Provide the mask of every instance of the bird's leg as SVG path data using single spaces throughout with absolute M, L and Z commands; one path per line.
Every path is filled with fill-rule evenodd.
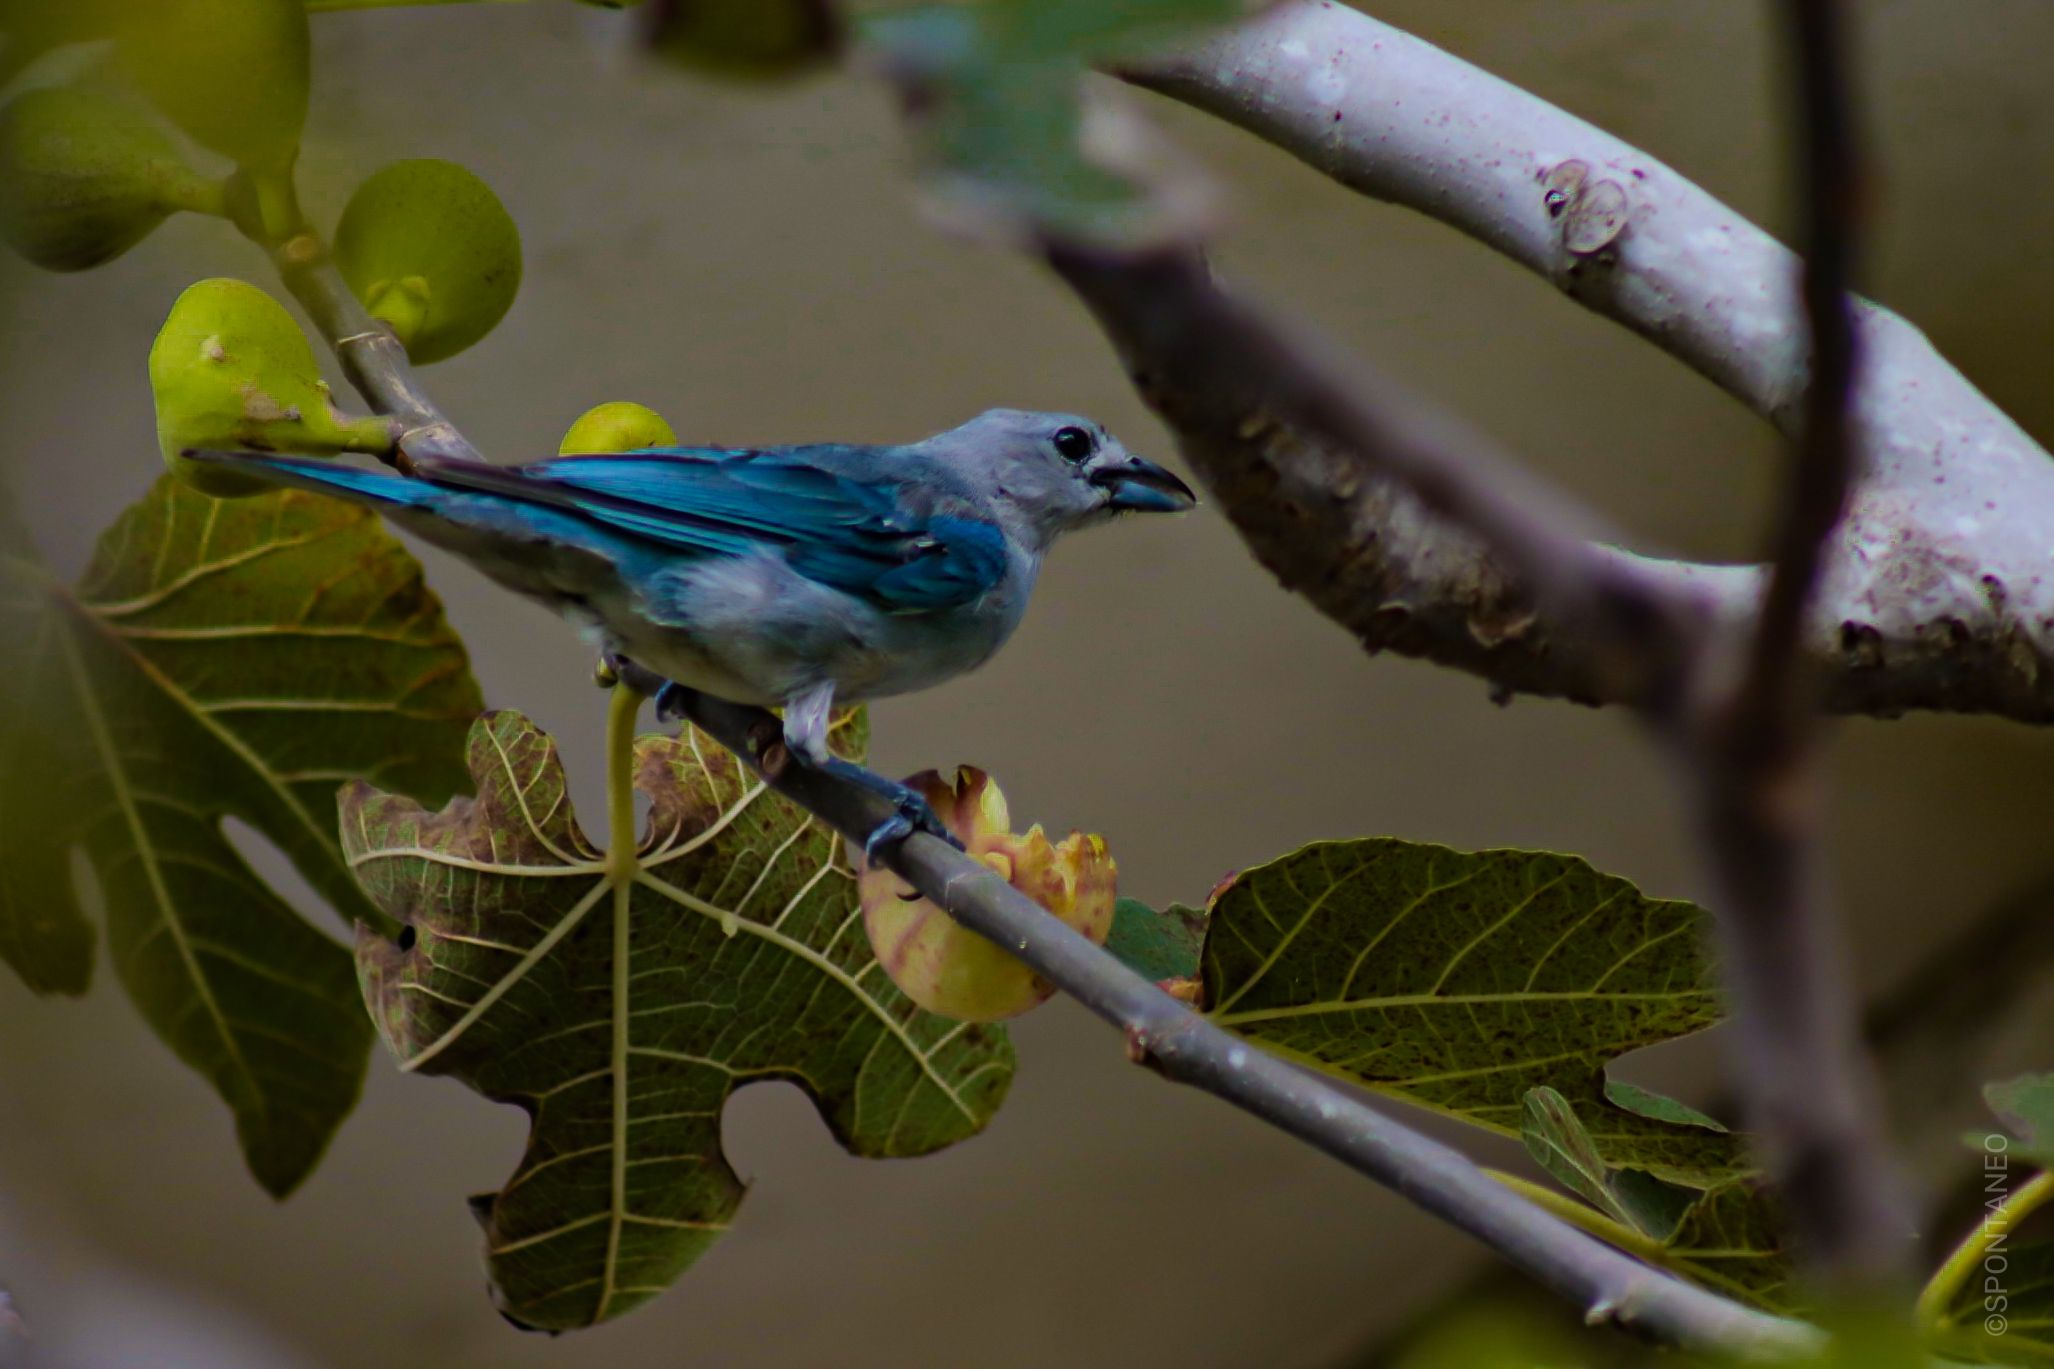
M 902 841 L 916 831 L 926 831 L 962 851 L 963 845 L 943 824 L 922 795 L 908 787 L 831 753 L 826 737 L 835 688 L 828 682 L 803 692 L 787 701 L 784 718 L 784 739 L 788 753 L 798 762 L 889 798 L 895 812 L 873 829 L 864 842 L 865 859 L 874 866 L 881 851 Z
M 865 858 L 874 865 L 880 852 L 918 831 L 926 831 L 962 851 L 962 843 L 945 827 L 921 793 L 831 753 L 827 743 L 828 724 L 833 698 L 832 685 L 823 685 L 794 697 L 786 706 L 782 738 L 789 760 L 838 778 L 891 800 L 894 814 L 879 824 L 864 841 Z M 601 660 L 601 672 L 654 696 L 658 722 L 682 721 L 688 717 L 686 702 L 694 692 L 687 686 L 665 679 L 617 654 L 610 653 Z M 756 763 L 765 767 L 765 758 L 759 753 Z
M 610 688 L 617 683 L 624 683 L 641 695 L 658 699 L 658 720 L 666 720 L 662 709 L 661 698 L 671 682 L 617 652 L 608 651 L 602 653 L 595 669 L 595 681 L 601 688 Z
M 894 804 L 894 813 L 873 829 L 864 842 L 865 857 L 869 864 L 877 866 L 879 854 L 919 830 L 939 838 L 960 851 L 964 844 L 950 832 L 918 791 L 845 759 L 832 756 L 819 760 L 794 754 L 802 763 L 886 797 Z

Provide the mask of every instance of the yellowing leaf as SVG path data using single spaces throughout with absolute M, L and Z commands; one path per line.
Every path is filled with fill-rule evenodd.
M 344 948 L 307 923 L 250 869 L 221 831 L 224 818 L 240 818 L 273 842 L 346 920 L 379 917 L 349 876 L 336 835 L 335 791 L 344 779 L 369 775 L 440 800 L 462 783 L 459 740 L 480 703 L 462 651 L 412 558 L 364 511 L 297 492 L 218 502 L 165 478 L 107 532 L 82 583 L 66 590 L 37 563 L 18 523 L 0 519 L 0 628 L 25 649 L 0 688 L 0 756 L 25 758 L 0 787 L 0 952 L 36 990 L 82 991 L 90 970 L 90 932 L 65 875 L 70 849 L 83 846 L 102 887 L 114 970 L 153 1029 L 231 1105 L 248 1165 L 265 1188 L 282 1195 L 306 1176 L 359 1092 L 369 1038 Z
M 525 717 L 501 711 L 478 720 L 468 750 L 478 794 L 437 811 L 358 785 L 344 796 L 344 837 L 359 877 L 381 906 L 412 930 L 398 945 L 366 934 L 358 945 L 364 991 L 385 1038 L 409 1070 L 454 1075 L 489 1098 L 522 1106 L 532 1120 L 526 1153 L 505 1186 L 473 1204 L 485 1229 L 494 1295 L 506 1316 L 528 1327 L 569 1330 L 619 1316 L 666 1288 L 729 1226 L 744 1189 L 720 1150 L 720 1114 L 731 1090 L 754 1079 L 786 1079 L 805 1089 L 842 1145 L 861 1156 L 919 1155 L 978 1132 L 997 1108 L 1011 1079 L 1012 1052 L 1000 1028 L 951 1022 L 920 1011 L 892 986 L 871 954 L 840 837 L 766 788 L 719 745 L 695 732 L 639 739 L 634 773 L 651 806 L 638 877 L 618 912 L 602 858 L 575 823 L 554 744 Z M 831 734 L 838 750 L 860 754 L 862 723 L 844 718 Z
M 1620 1054 L 1711 1027 L 1721 1016 L 1707 946 L 1708 916 L 1689 903 L 1652 899 L 1573 856 L 1506 850 L 1472 852 L 1383 838 L 1317 843 L 1239 875 L 1214 899 L 1203 959 L 1204 1000 L 1214 1021 L 1258 1043 L 1344 1077 L 1503 1134 L 1519 1135 L 1523 1099 L 1531 1088 L 1552 1087 L 1575 1108 L 1605 1163 L 1642 1169 L 1673 1182 L 1705 1187 L 1747 1169 L 1737 1137 L 1614 1104 L 1606 1095 L 1605 1065 Z

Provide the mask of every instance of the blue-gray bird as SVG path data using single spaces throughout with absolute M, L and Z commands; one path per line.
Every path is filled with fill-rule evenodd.
M 658 698 L 659 716 L 672 716 L 678 686 L 739 703 L 783 707 L 787 748 L 801 762 L 842 772 L 892 796 L 899 813 L 870 836 L 870 853 L 919 826 L 946 836 L 916 794 L 830 756 L 826 732 L 831 705 L 922 690 L 983 665 L 1020 623 L 1046 552 L 1058 536 L 1130 512 L 1179 512 L 1194 505 L 1192 491 L 1168 470 L 1133 455 L 1096 423 L 1071 415 L 993 409 L 956 428 L 907 446 L 824 444 L 753 449 L 664 447 L 619 454 L 568 456 L 517 467 L 439 460 L 406 477 L 319 461 L 245 453 L 188 452 L 188 458 L 376 506 L 396 523 L 465 558 L 497 582 L 564 615 L 609 655 L 671 682 Z

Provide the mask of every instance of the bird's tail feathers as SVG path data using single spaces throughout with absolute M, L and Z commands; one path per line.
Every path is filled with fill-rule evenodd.
M 244 452 L 190 450 L 182 453 L 180 459 L 222 468 L 281 485 L 290 486 L 388 508 L 419 508 L 433 504 L 448 493 L 428 483 L 392 474 L 361 469 L 333 461 Z

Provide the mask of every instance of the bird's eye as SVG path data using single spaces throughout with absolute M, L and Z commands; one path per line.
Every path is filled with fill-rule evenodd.
M 1059 429 L 1052 437 L 1052 443 L 1057 454 L 1070 462 L 1081 462 L 1092 453 L 1094 445 L 1092 437 L 1085 429 L 1072 426 Z

